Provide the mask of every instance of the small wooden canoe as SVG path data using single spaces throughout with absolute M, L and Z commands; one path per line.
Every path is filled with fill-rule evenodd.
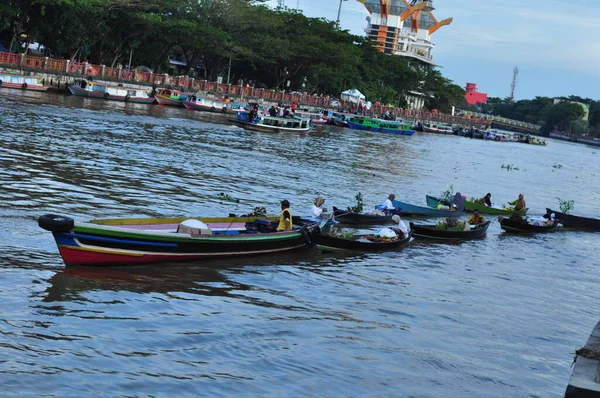
M 508 218 L 504 218 L 503 216 L 499 216 L 499 221 L 502 229 L 508 232 L 521 233 L 542 233 L 555 231 L 559 223 L 555 222 L 551 224 L 543 225 L 537 225 L 531 224 L 525 221 L 520 221 Z
M 385 215 L 363 214 L 362 213 L 350 212 L 343 210 L 338 209 L 334 207 L 334 216 L 336 221 L 341 223 L 357 225 L 376 225 L 397 224 L 392 220 L 393 214 Z
M 371 236 L 357 236 L 353 239 L 346 239 L 329 235 L 328 233 L 328 229 L 323 229 L 323 230 L 313 234 L 313 240 L 318 248 L 324 251 L 358 251 L 362 252 L 381 251 L 386 251 L 397 250 L 409 243 L 412 236 L 412 230 L 404 239 L 400 239 L 389 241 L 370 240 Z
M 482 214 L 501 215 L 505 215 L 509 216 L 514 213 L 514 209 L 510 208 L 504 209 L 500 209 L 486 206 L 486 205 L 467 200 L 464 200 L 464 208 L 465 212 L 473 212 L 477 210 Z M 428 195 L 426 195 L 427 206 L 435 208 L 440 204 L 444 205 L 448 205 L 449 201 L 443 199 Z M 525 216 L 528 210 L 529 209 L 524 209 L 518 213 L 521 216 Z
M 587 230 L 592 231 L 600 231 L 600 219 L 589 218 L 567 214 L 547 208 L 547 215 L 554 213 L 556 220 L 564 226 L 570 228 Z
M 443 240 L 450 240 L 454 241 L 463 240 L 468 240 L 481 238 L 485 236 L 491 221 L 487 221 L 484 225 L 472 229 L 467 231 L 463 231 L 447 230 L 438 228 L 434 225 L 416 225 L 411 222 L 410 225 L 411 230 L 414 231 L 414 236 L 423 238 Z
M 418 206 L 403 202 L 399 201 L 394 201 L 392 202 L 395 208 L 400 209 L 403 215 L 407 215 L 431 217 L 458 217 L 462 214 L 464 209 L 463 200 L 462 196 L 458 193 L 457 193 L 454 200 L 454 204 L 457 206 L 457 210 L 451 210 L 439 209 L 428 207 Z

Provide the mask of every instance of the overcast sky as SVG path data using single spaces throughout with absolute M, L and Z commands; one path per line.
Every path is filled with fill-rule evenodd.
M 442 66 L 441 73 L 462 87 L 468 82 L 476 83 L 479 91 L 498 97 L 509 96 L 514 66 L 519 66 L 520 72 L 515 94 L 516 99 L 528 99 L 537 96 L 562 96 L 575 95 L 600 100 L 600 0 L 433 0 L 434 14 L 439 21 L 453 16 L 454 20 L 451 25 L 440 28 L 433 36 L 435 46 L 434 61 Z M 365 18 L 369 15 L 364 6 L 356 0 L 347 0 L 342 3 L 341 27 L 355 34 L 364 36 L 367 23 Z M 308 17 L 322 17 L 332 20 L 337 18 L 339 0 L 286 0 L 285 5 L 290 8 L 299 7 Z M 267 4 L 276 5 L 277 1 L 271 0 Z

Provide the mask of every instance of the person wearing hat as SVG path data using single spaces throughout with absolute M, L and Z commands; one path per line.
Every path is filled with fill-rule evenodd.
M 292 214 L 290 209 L 290 204 L 288 200 L 282 200 L 281 203 L 281 212 L 278 226 L 276 230 L 279 231 L 285 231 L 292 230 Z
M 406 225 L 401 219 L 399 215 L 394 215 L 393 217 L 392 215 L 392 220 L 398 224 L 396 228 L 394 229 L 401 231 L 403 235 L 402 238 L 406 238 L 404 237 L 408 236 L 408 229 Z
M 312 212 L 313 216 L 317 218 L 321 216 L 323 212 L 327 212 L 327 210 L 323 205 L 325 201 L 325 199 L 321 197 L 317 197 L 316 199 L 315 197 L 314 203 L 312 207 Z

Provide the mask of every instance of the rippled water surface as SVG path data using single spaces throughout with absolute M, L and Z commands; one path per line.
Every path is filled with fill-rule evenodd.
M 354 194 L 361 192 L 368 207 L 380 203 L 393 191 L 399 199 L 424 206 L 426 194 L 439 195 L 450 186 L 470 197 L 492 192 L 494 201 L 505 202 L 524 192 L 531 215 L 557 205 L 557 197 L 575 200 L 575 214 L 600 216 L 599 149 L 551 140 L 547 148 L 418 133 L 412 137 L 360 133 L 328 126 L 307 134 L 269 134 L 250 132 L 227 125 L 225 117 L 168 107 L 116 103 L 45 93 L 26 93 L 0 88 L 0 302 L 0 381 L 3 396 L 165 396 L 490 397 L 560 397 L 567 385 L 575 350 L 584 344 L 600 313 L 598 249 L 600 234 L 560 230 L 552 234 L 521 237 L 504 233 L 494 220 L 484 240 L 450 245 L 414 241 L 401 252 L 361 255 L 298 252 L 278 256 L 204 262 L 165 267 L 65 268 L 50 234 L 37 226 L 36 217 L 47 212 L 67 215 L 79 220 L 102 217 L 222 215 L 247 212 L 260 205 L 275 216 L 280 199 L 290 199 L 294 214 L 308 214 L 314 196 L 325 196 L 328 207 L 354 205 Z M 241 199 L 239 204 L 218 200 L 219 192 Z

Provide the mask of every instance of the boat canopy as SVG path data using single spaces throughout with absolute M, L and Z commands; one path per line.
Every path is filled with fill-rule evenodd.
M 345 101 L 350 101 L 356 103 L 357 103 L 361 100 L 365 100 L 365 97 L 359 90 L 355 89 L 351 89 L 349 90 L 343 91 L 340 96 L 341 99 Z

